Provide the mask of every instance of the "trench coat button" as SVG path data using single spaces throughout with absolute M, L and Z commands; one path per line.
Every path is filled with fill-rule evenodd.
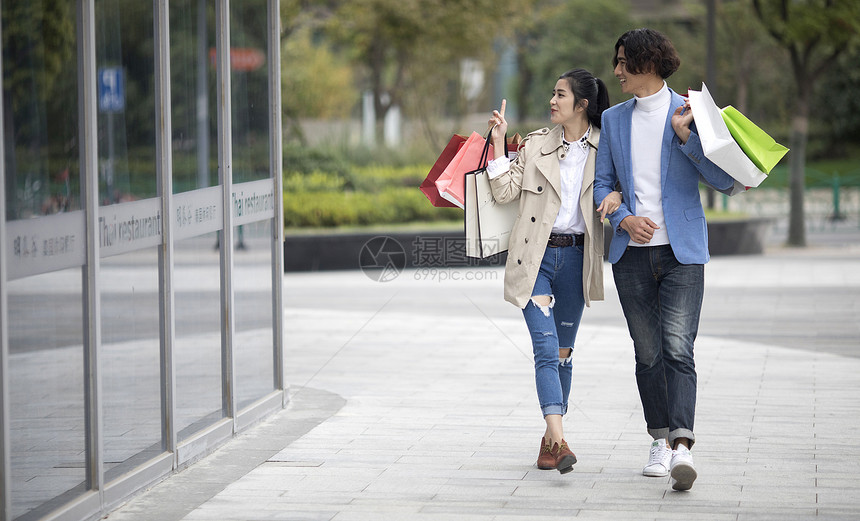
M 543 189 L 542 186 L 538 186 L 537 189 L 538 192 L 542 192 Z
M 529 241 L 529 240 L 527 237 L 524 239 L 525 243 L 528 243 Z
M 531 222 L 535 222 L 536 221 L 535 217 L 531 217 Z
M 518 258 L 517 263 L 521 265 L 522 263 L 521 259 L 519 259 Z

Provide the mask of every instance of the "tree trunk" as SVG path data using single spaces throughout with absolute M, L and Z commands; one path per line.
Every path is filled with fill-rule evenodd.
M 792 120 L 790 143 L 791 154 L 790 161 L 790 207 L 788 237 L 788 246 L 806 247 L 804 206 L 805 184 L 805 155 L 808 138 L 809 107 L 807 95 L 802 94 L 798 97 L 796 110 Z

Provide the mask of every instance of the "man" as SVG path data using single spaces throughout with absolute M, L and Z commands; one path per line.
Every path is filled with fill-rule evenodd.
M 594 196 L 596 205 L 620 184 L 623 197 L 622 206 L 608 217 L 614 231 L 608 257 L 625 317 L 634 343 L 637 384 L 648 431 L 653 440 L 643 475 L 661 477 L 671 474 L 674 490 L 690 490 L 697 476 L 690 450 L 696 440 L 693 431 L 696 397 L 696 374 L 692 349 L 697 332 L 704 288 L 704 265 L 709 259 L 706 222 L 699 192 L 700 178 L 718 190 L 729 190 L 734 180 L 704 156 L 687 101 L 667 87 L 665 79 L 677 70 L 681 62 L 669 38 L 651 29 L 636 29 L 623 34 L 615 44 L 614 73 L 624 93 L 635 97 L 604 111 L 601 140 L 596 161 Z

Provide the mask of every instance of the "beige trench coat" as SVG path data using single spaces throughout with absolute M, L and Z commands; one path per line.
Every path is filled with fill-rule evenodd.
M 517 157 L 508 172 L 491 180 L 493 195 L 499 203 L 509 203 L 519 198 L 519 214 L 511 233 L 505 272 L 504 291 L 505 300 L 521 308 L 528 305 L 553 224 L 561 206 L 561 192 L 559 159 L 564 157 L 562 126 L 557 126 L 552 129 L 544 128 L 531 133 L 525 139 Z M 595 161 L 600 132 L 594 127 L 588 139 L 589 148 L 579 202 L 587 229 L 584 238 L 583 289 L 585 304 L 604 299 L 603 276 L 604 233 L 593 199 Z

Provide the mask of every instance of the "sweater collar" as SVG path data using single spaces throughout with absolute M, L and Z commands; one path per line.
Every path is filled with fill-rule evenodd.
M 644 97 L 634 97 L 635 101 L 635 109 L 646 112 L 652 112 L 665 107 L 671 101 L 671 94 L 668 87 L 664 79 L 662 88 L 654 94 Z

